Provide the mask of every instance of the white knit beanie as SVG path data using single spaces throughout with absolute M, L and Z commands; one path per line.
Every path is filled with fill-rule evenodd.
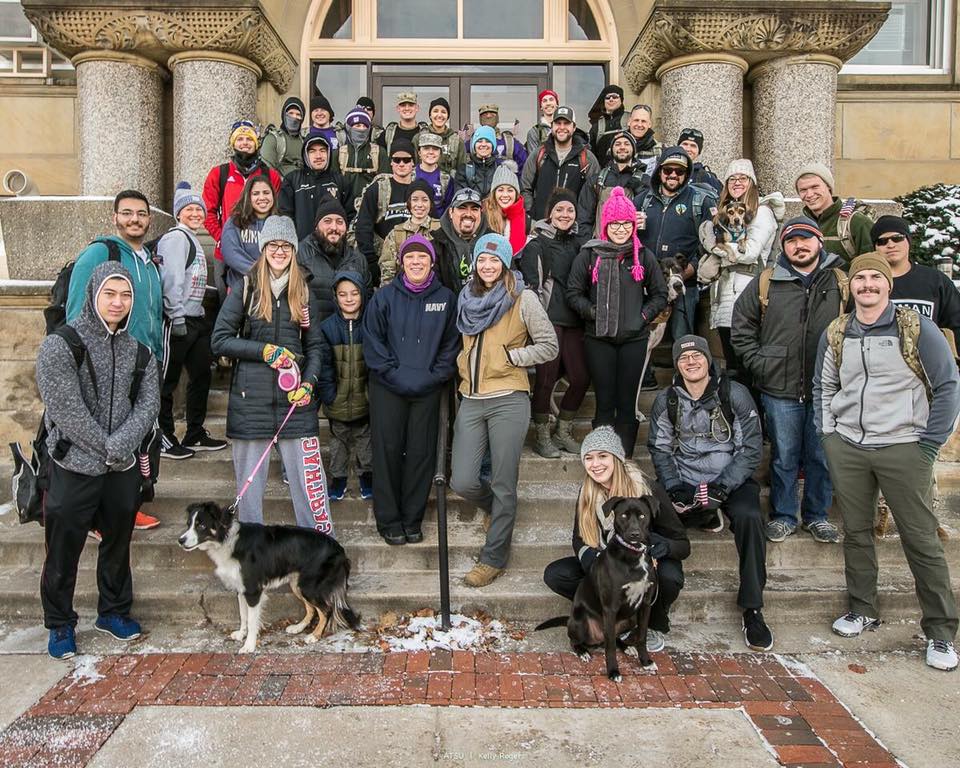
M 755 188 L 757 185 L 757 181 L 753 163 L 748 159 L 742 158 L 731 161 L 728 166 L 725 174 L 723 178 L 725 183 L 731 177 L 737 175 L 749 176 Z
M 513 187 L 517 191 L 518 197 L 520 194 L 520 186 L 518 178 L 515 172 L 505 165 L 502 164 L 497 167 L 493 176 L 490 189 L 494 191 L 500 186 L 505 185 Z

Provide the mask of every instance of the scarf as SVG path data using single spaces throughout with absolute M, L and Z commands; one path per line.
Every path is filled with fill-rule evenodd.
M 246 177 L 256 169 L 259 161 L 259 155 L 256 153 L 243 153 L 238 151 L 234 151 L 233 158 L 234 165 L 241 174 Z
M 526 243 L 527 238 L 526 233 L 526 214 L 523 198 L 518 196 L 518 199 L 506 209 L 502 209 L 502 213 L 509 224 L 509 240 L 515 256 L 522 250 Z
M 281 276 L 277 277 L 270 276 L 270 281 L 271 293 L 275 299 L 279 299 L 284 290 L 286 289 L 289 281 L 289 270 L 286 270 Z
M 620 264 L 633 244 L 629 241 L 620 246 L 608 241 L 592 241 L 588 244 L 597 256 L 593 271 L 597 297 L 595 327 L 596 337 L 616 337 L 619 329 L 621 278 Z
M 401 280 L 406 288 L 415 294 L 421 293 L 431 286 L 435 278 L 435 272 L 432 268 L 426 280 L 420 284 L 415 284 L 410 281 L 404 272 L 402 272 Z
M 457 322 L 457 329 L 465 335 L 476 336 L 497 323 L 513 306 L 515 299 L 506 290 L 505 283 L 501 280 L 490 290 L 478 297 L 473 291 L 473 280 L 477 278 L 470 279 L 460 292 L 458 303 Z M 517 297 L 524 288 L 523 279 L 519 272 L 514 272 Z

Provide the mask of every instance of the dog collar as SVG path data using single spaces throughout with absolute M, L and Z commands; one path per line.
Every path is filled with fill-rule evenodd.
M 614 538 L 623 546 L 633 552 L 641 555 L 645 553 L 646 549 L 646 545 L 641 544 L 639 547 L 633 545 L 624 540 L 620 535 L 615 533 Z

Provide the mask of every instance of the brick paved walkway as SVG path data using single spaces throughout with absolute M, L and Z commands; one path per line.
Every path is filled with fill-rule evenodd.
M 645 674 L 637 662 L 621 655 L 622 683 L 613 683 L 605 677 L 602 654 L 584 663 L 571 653 L 523 653 L 507 654 L 439 651 L 383 654 L 324 653 L 291 655 L 175 654 L 122 655 L 103 657 L 90 677 L 67 675 L 0 735 L 0 765 L 85 766 L 134 707 L 165 705 L 228 706 L 297 706 L 406 705 L 593 708 L 611 707 L 740 708 L 775 751 L 781 765 L 802 768 L 821 766 L 896 767 L 896 760 L 861 725 L 825 686 L 797 665 L 785 665 L 772 655 L 734 654 L 653 654 L 659 671 Z

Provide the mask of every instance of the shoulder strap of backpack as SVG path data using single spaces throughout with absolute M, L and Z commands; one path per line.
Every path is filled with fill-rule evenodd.
M 338 155 L 338 165 L 343 173 L 349 172 L 350 167 L 349 162 L 349 145 L 345 142 L 339 146 L 337 151 Z
M 440 170 L 440 196 L 442 200 L 445 195 L 450 182 L 451 177 L 449 173 Z
M 581 176 L 585 178 L 589 165 L 587 154 L 587 149 L 583 148 L 580 153 L 579 158 L 579 167 Z
M 512 133 L 506 131 L 502 133 L 505 149 L 504 156 L 508 159 L 513 159 L 514 143 L 514 138 Z
M 96 375 L 93 367 L 86 353 L 86 348 L 81 338 L 76 330 L 72 326 L 64 324 L 58 327 L 52 333 L 61 337 L 67 344 L 74 358 L 77 369 L 86 362 L 86 366 L 93 385 L 95 394 L 98 396 L 98 387 Z
M 852 218 L 857 206 L 857 200 L 853 197 L 845 199 L 838 214 L 837 227 L 837 232 L 840 243 L 848 258 L 852 258 L 856 256 L 856 245 L 853 239 L 852 232 Z
M 242 285 L 241 301 L 242 303 L 242 316 L 239 333 L 239 338 L 248 338 L 250 333 L 250 314 L 252 298 L 251 284 L 249 275 L 244 275 Z
M 833 353 L 835 366 L 838 373 L 838 379 L 842 361 L 843 342 L 846 330 L 848 326 L 851 315 L 847 312 L 836 317 L 827 327 L 826 334 L 828 343 Z
M 610 166 L 604 166 L 601 170 L 598 175 L 597 183 L 597 187 L 598 191 L 604 188 L 606 180 L 609 174 L 610 170 Z
M 114 240 L 107 238 L 97 238 L 90 242 L 92 244 L 102 244 L 108 249 L 108 261 L 115 262 L 120 262 L 122 258 L 119 245 Z
M 538 172 L 541 168 L 546 155 L 547 151 L 545 144 L 541 144 L 541 145 L 538 149 L 535 165 Z
M 679 398 L 675 388 L 672 384 L 667 390 L 667 412 L 668 418 L 674 429 L 676 432 L 679 403 Z
M 137 354 L 133 376 L 131 382 L 129 393 L 129 399 L 132 406 L 136 403 L 147 367 L 150 363 L 151 354 L 150 349 L 140 342 L 137 342 Z
M 377 221 L 381 221 L 385 216 L 390 204 L 391 191 L 390 176 L 387 174 L 381 174 L 377 176 L 378 194 L 378 212 Z
M 932 401 L 932 392 L 930 384 L 919 357 L 920 316 L 916 310 L 903 306 L 897 306 L 895 311 L 898 328 L 901 354 L 908 368 L 923 382 L 928 402 Z
M 841 311 L 845 310 L 850 296 L 849 278 L 848 273 L 841 269 L 836 267 L 832 268 L 832 270 L 836 278 L 841 297 Z
M 774 267 L 766 267 L 760 272 L 758 283 L 758 295 L 760 310 L 761 325 L 769 302 L 769 297 L 770 285 L 774 271 Z
M 732 430 L 735 417 L 732 406 L 730 391 L 730 380 L 727 375 L 721 374 L 718 379 L 718 393 L 721 410 L 727 422 Z
M 384 132 L 386 148 L 388 153 L 395 137 L 398 126 L 397 122 L 390 122 L 386 127 Z

